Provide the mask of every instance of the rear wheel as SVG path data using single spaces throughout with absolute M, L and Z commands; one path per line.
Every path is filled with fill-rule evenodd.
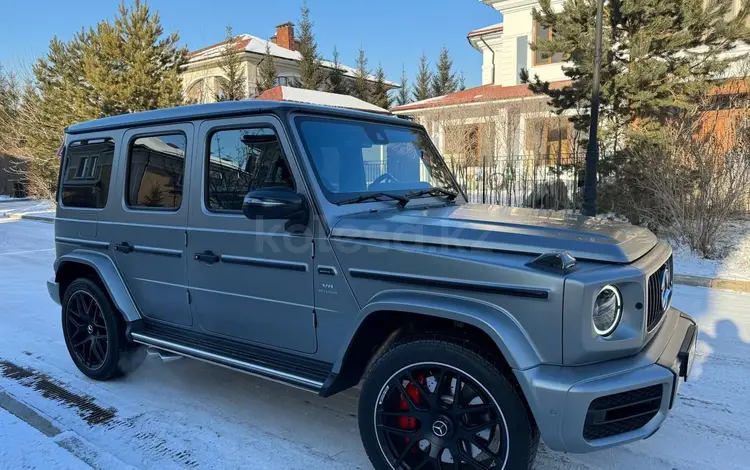
M 423 338 L 397 344 L 385 353 L 374 363 L 365 380 L 359 404 L 359 424 L 364 446 L 376 469 L 432 470 L 495 469 L 531 468 L 538 443 L 538 431 L 528 415 L 524 404 L 509 381 L 492 363 L 469 348 L 452 341 Z
M 74 281 L 66 288 L 62 304 L 62 322 L 64 338 L 71 357 L 79 370 L 89 377 L 98 380 L 106 380 L 123 375 L 137 367 L 145 357 L 145 349 L 129 344 L 125 338 L 124 329 L 125 325 L 109 298 L 98 284 L 87 278 L 82 278 Z

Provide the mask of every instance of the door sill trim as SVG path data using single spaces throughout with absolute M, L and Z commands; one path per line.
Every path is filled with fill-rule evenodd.
M 297 387 L 317 394 L 322 388 L 324 383 L 259 365 L 216 354 L 142 334 L 137 332 L 131 332 L 132 341 L 184 356 L 225 367 L 276 382 Z

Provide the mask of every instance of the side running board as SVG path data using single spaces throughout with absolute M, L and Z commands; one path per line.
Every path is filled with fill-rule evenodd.
M 330 364 L 291 354 L 280 352 L 221 338 L 201 334 L 175 327 L 153 324 L 149 322 L 144 327 L 131 330 L 130 335 L 134 342 L 175 354 L 222 366 L 245 373 L 306 390 L 315 393 L 319 393 L 331 369 Z

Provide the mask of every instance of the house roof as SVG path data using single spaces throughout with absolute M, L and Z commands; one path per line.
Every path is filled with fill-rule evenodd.
M 499 101 L 509 99 L 528 97 L 534 96 L 534 93 L 525 85 L 506 86 L 498 85 L 482 85 L 482 86 L 471 88 L 453 93 L 396 107 L 391 110 L 394 113 L 403 113 L 409 111 L 413 111 L 446 106 L 469 104 L 484 102 Z M 552 82 L 551 85 L 554 88 L 561 88 L 571 83 L 569 80 Z
M 503 22 L 491 25 L 472 31 L 468 32 L 468 37 L 498 32 L 503 32 Z
M 302 58 L 301 53 L 280 46 L 270 41 L 248 34 L 242 34 L 236 37 L 235 50 L 248 52 L 253 54 L 264 55 L 266 51 L 267 44 L 271 55 L 277 58 L 300 62 Z M 217 58 L 223 50 L 228 41 L 225 40 L 220 42 L 188 53 L 188 63 L 196 62 L 208 59 Z M 342 69 L 345 75 L 351 78 L 356 78 L 356 69 L 339 63 L 339 68 Z M 334 69 L 334 63 L 327 60 L 322 60 L 322 65 L 327 68 Z M 386 84 L 392 87 L 398 87 L 397 83 L 386 80 Z M 373 75 L 369 75 L 367 79 L 374 82 L 377 78 Z
M 351 96 L 284 86 L 278 86 L 265 91 L 258 96 L 256 100 L 288 101 L 302 103 L 306 103 L 329 106 L 348 109 L 374 112 L 384 114 L 389 114 L 389 111 L 385 109 Z

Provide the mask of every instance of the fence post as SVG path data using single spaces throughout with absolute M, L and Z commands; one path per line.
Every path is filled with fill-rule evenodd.
M 486 157 L 484 154 L 482 157 L 482 203 L 486 205 L 486 188 L 485 190 L 486 184 Z

